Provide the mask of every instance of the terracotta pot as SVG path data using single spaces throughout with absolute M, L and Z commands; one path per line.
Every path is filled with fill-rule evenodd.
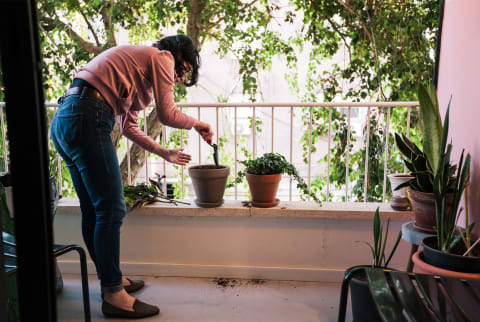
M 436 267 L 428 264 L 424 261 L 423 254 L 423 250 L 419 249 L 412 257 L 412 260 L 415 266 L 415 271 L 419 273 L 435 275 L 447 277 L 451 277 L 461 279 L 480 280 L 480 274 L 474 273 L 466 273 L 453 271 Z
M 221 165 L 219 166 L 213 165 L 201 165 L 197 166 L 193 166 L 188 169 L 190 178 L 191 177 L 196 196 L 195 203 L 200 207 L 208 208 L 217 207 L 223 204 L 223 197 L 228 177 L 230 172 L 230 167 Z
M 266 208 L 275 206 L 279 203 L 279 199 L 276 198 L 276 194 L 278 190 L 278 187 L 282 177 L 282 174 L 262 175 L 255 175 L 246 173 L 246 178 L 249 185 L 250 190 L 252 197 L 252 205 L 258 207 Z
M 431 233 L 436 233 L 436 228 L 435 201 L 433 193 L 427 193 L 414 190 L 410 188 L 409 194 L 412 201 L 413 209 L 415 216 L 415 228 L 424 231 Z M 452 207 L 453 194 L 449 193 L 447 199 L 446 212 L 448 213 Z

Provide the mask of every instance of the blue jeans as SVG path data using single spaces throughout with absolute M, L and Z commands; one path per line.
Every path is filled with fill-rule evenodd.
M 119 258 L 120 242 L 120 229 L 126 212 L 121 175 L 115 148 L 110 137 L 115 121 L 112 110 L 103 100 L 77 95 L 71 95 L 59 100 L 59 107 L 53 118 L 51 126 L 51 137 L 56 149 L 65 162 L 70 172 L 75 189 L 79 198 L 82 215 L 82 235 L 90 255 L 96 267 L 98 278 L 100 279 L 102 292 L 117 292 L 123 289 Z

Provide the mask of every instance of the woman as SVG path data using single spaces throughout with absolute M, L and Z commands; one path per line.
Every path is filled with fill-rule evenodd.
M 55 147 L 69 168 L 74 186 L 80 201 L 82 216 L 82 235 L 91 257 L 96 266 L 102 292 L 102 311 L 105 316 L 138 318 L 159 314 L 159 308 L 139 301 L 128 294 L 143 287 L 143 281 L 134 281 L 123 278 L 119 267 L 120 227 L 126 212 L 121 175 L 114 145 L 110 137 L 115 121 L 115 116 L 119 116 L 122 133 L 129 139 L 150 152 L 158 155 L 170 162 L 180 165 L 186 165 L 192 157 L 178 149 L 165 149 L 140 130 L 137 122 L 139 113 L 155 98 L 157 117 L 164 125 L 184 129 L 195 129 L 210 144 L 213 134 L 210 126 L 181 112 L 174 104 L 174 87 L 179 81 L 190 87 L 197 82 L 200 59 L 191 39 L 184 35 L 164 37 L 152 46 L 119 46 L 106 50 L 83 67 L 77 74 L 70 88 L 59 101 L 59 107 L 52 121 L 51 134 Z

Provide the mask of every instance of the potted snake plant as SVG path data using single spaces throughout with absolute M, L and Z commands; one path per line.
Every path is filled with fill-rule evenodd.
M 468 207 L 468 185 L 470 173 L 470 154 L 465 154 L 463 149 L 461 154 L 453 185 L 449 181 L 450 164 L 452 149 L 452 143 L 447 144 L 449 123 L 449 106 L 447 110 L 442 131 L 442 139 L 439 145 L 440 156 L 435 171 L 433 188 L 435 200 L 436 228 L 436 235 L 423 239 L 423 251 L 419 251 L 413 256 L 413 261 L 422 272 L 439 275 L 470 279 L 480 279 L 480 239 L 472 243 L 470 232 L 474 224 L 469 224 Z M 457 227 L 458 218 L 460 214 L 459 207 L 463 192 L 465 195 L 465 228 Z M 447 208 L 448 197 L 452 199 L 452 206 Z M 452 197 L 448 196 L 449 192 Z
M 248 160 L 240 161 L 245 167 L 243 170 L 238 172 L 236 182 L 241 183 L 246 177 L 252 197 L 252 206 L 264 208 L 278 206 L 279 200 L 276 196 L 281 178 L 283 173 L 292 176 L 297 182 L 297 188 L 301 191 L 301 195 L 303 199 L 307 196 L 311 197 L 317 204 L 322 205 L 321 201 L 314 193 L 309 190 L 307 185 L 299 174 L 296 168 L 292 164 L 287 161 L 283 155 L 276 153 L 267 153 L 253 160 Z
M 442 132 L 442 127 L 437 96 L 433 85 L 427 88 L 420 84 L 418 92 L 418 96 L 420 105 L 420 112 L 423 130 L 423 150 L 419 147 L 403 134 L 395 133 L 395 141 L 405 165 L 410 172 L 412 179 L 398 186 L 395 190 L 401 189 L 405 187 L 409 188 L 408 194 L 412 202 L 415 219 L 415 227 L 423 231 L 434 233 L 436 229 L 435 202 L 434 193 L 434 175 L 440 156 L 439 148 Z M 450 163 L 446 165 L 447 172 L 446 183 L 448 187 L 446 197 L 446 206 L 448 210 L 451 206 L 453 197 L 451 193 L 455 179 L 456 166 Z

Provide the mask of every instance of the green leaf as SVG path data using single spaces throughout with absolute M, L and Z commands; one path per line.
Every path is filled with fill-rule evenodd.
M 433 167 L 433 172 L 435 173 L 438 167 L 441 151 L 444 151 L 440 148 L 442 133 L 442 126 L 435 89 L 431 84 L 427 90 L 423 85 L 419 84 L 418 95 L 420 106 L 420 112 L 424 131 L 423 140 L 423 148 L 429 162 Z

